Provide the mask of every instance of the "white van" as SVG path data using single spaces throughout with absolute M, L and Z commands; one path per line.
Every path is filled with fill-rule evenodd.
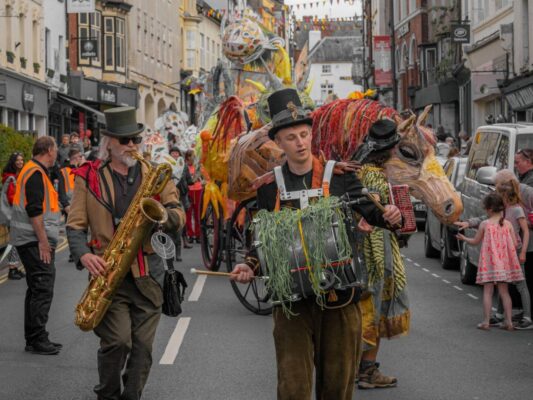
M 479 127 L 473 136 L 461 192 L 462 200 L 464 208 L 462 220 L 484 216 L 485 212 L 482 206 L 482 200 L 490 191 L 494 190 L 493 177 L 496 171 L 503 169 L 514 169 L 514 156 L 520 149 L 533 148 L 533 123 L 524 123 L 520 122 L 515 124 L 506 123 Z M 475 283 L 480 246 L 464 245 L 461 254 L 460 267 L 461 281 L 466 284 L 471 284 Z M 475 235 L 475 229 L 467 229 L 467 236 L 471 237 Z

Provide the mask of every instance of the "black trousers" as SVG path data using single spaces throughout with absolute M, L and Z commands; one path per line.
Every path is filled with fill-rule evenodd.
M 117 291 L 108 310 L 100 323 L 94 330 L 95 334 L 100 338 L 100 348 L 97 356 L 98 360 L 99 384 L 93 389 L 98 396 L 98 400 L 139 400 L 149 375 L 152 363 L 152 346 L 161 313 L 161 307 L 155 307 L 138 289 L 131 274 L 128 274 Z
M 525 278 L 526 282 L 530 295 L 532 295 L 533 293 L 533 252 L 527 252 L 526 254 L 525 271 Z
M 55 250 L 52 250 L 51 264 L 45 264 L 40 260 L 38 244 L 28 246 L 19 246 L 17 249 L 20 259 L 25 268 L 26 272 L 27 289 L 25 299 L 24 331 L 27 345 L 48 340 L 48 333 L 46 329 L 46 325 L 48 321 L 48 316 L 52 301 L 56 270 L 55 267 Z

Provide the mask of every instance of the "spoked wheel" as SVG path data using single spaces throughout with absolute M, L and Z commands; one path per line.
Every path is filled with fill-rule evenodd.
M 253 241 L 251 226 L 253 215 L 256 209 L 256 204 L 254 199 L 240 203 L 233 213 L 226 230 L 226 264 L 228 272 L 231 272 L 236 264 L 243 263 L 246 255 Z M 232 288 L 240 302 L 249 310 L 260 315 L 269 315 L 272 311 L 272 307 L 264 279 L 260 279 L 263 275 L 260 268 L 256 273 L 256 278 L 248 284 L 242 284 L 231 281 Z
M 219 217 L 216 216 L 212 204 L 208 204 L 205 216 L 201 220 L 201 238 L 200 236 L 201 249 L 204 266 L 209 270 L 217 271 L 219 269 L 222 259 L 222 250 L 221 246 L 223 243 L 223 219 L 222 210 L 219 210 Z

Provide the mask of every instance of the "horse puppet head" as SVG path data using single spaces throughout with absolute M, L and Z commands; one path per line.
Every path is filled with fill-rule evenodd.
M 435 156 L 434 146 L 437 141 L 432 130 L 424 125 L 427 116 L 431 108 L 429 105 L 418 118 L 414 114 L 402 122 L 399 116 L 394 116 L 398 125 L 398 131 L 401 136 L 401 140 L 395 148 L 392 157 L 385 165 L 387 176 L 392 184 L 409 184 L 411 194 L 425 203 L 442 223 L 449 225 L 458 220 L 463 210 L 462 203 L 460 197 L 446 176 L 441 166 Z

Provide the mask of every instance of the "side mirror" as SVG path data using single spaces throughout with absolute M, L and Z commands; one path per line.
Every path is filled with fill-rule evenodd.
M 493 166 L 486 166 L 478 169 L 476 173 L 476 181 L 482 184 L 490 185 L 494 185 L 494 176 L 495 176 L 497 172 L 497 168 Z

